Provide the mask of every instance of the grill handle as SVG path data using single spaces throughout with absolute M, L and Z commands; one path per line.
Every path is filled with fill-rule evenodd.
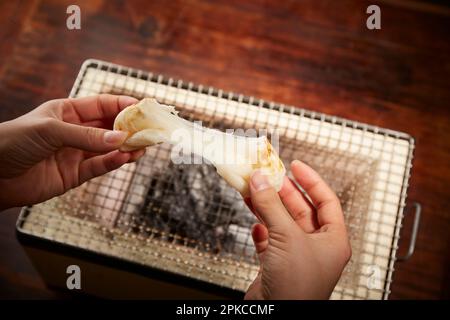
M 412 228 L 410 241 L 409 246 L 407 253 L 403 256 L 396 259 L 399 261 L 405 261 L 409 259 L 412 255 L 414 252 L 417 238 L 418 230 L 420 222 L 422 207 L 420 203 L 414 201 L 413 206 L 415 208 L 414 212 L 414 220 Z

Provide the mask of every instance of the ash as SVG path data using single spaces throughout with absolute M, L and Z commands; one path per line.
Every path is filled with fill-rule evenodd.
M 240 195 L 225 182 L 216 172 L 215 168 L 211 165 L 178 165 L 170 164 L 168 168 L 161 173 L 152 175 L 142 214 L 146 225 L 158 230 L 161 238 L 217 254 L 229 254 L 253 260 L 255 252 L 250 230 L 251 226 L 256 220 L 245 204 Z

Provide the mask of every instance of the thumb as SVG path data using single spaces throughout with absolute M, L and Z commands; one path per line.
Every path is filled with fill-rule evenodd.
M 91 152 L 103 153 L 114 150 L 121 146 L 126 139 L 128 135 L 126 132 L 108 130 L 92 127 L 77 125 L 64 122 L 59 122 L 56 133 L 59 137 L 59 139 L 63 146 L 76 148 Z
M 250 189 L 252 206 L 257 212 L 262 221 L 269 229 L 275 226 L 279 226 L 283 228 L 288 227 L 293 221 L 291 217 L 285 208 L 278 194 L 268 181 L 266 176 L 259 171 L 255 171 L 251 178 Z
M 269 234 L 267 229 L 264 225 L 260 223 L 257 223 L 253 225 L 251 235 L 255 246 L 256 252 L 258 255 L 260 262 L 262 262 L 262 258 L 263 254 L 267 248 L 269 241 Z

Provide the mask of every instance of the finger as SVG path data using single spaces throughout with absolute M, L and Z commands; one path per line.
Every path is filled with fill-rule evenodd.
M 94 120 L 90 121 L 81 123 L 81 125 L 89 127 L 93 127 L 107 129 L 111 128 L 112 126 L 109 125 L 109 122 L 107 125 L 107 121 L 101 120 Z
M 269 242 L 269 233 L 267 229 L 264 225 L 260 223 L 257 223 L 253 225 L 252 230 L 252 237 L 255 247 L 257 253 L 260 257 L 261 259 L 261 254 L 266 250 Z
M 306 199 L 302 192 L 299 189 L 287 176 L 285 176 L 282 188 L 278 193 L 285 207 L 290 214 L 293 219 L 305 232 L 309 233 L 313 232 L 318 229 L 317 217 L 315 213 L 315 209 L 308 199 Z
M 104 128 L 103 124 L 104 124 L 102 120 L 94 120 L 90 121 L 81 123 L 79 124 L 90 127 L 103 128 Z
M 72 124 L 60 121 L 58 121 L 52 133 L 61 143 L 63 146 L 81 149 L 85 151 L 102 153 L 114 150 L 120 147 L 128 136 L 127 133 L 119 131 L 112 131 L 103 129 Z
M 102 155 L 102 153 L 94 152 L 89 152 L 85 151 L 84 153 L 83 151 L 83 160 L 89 159 L 96 156 Z
M 130 157 L 130 153 L 123 153 L 118 151 L 114 151 L 104 155 L 98 156 L 82 161 L 79 166 L 79 180 L 80 184 L 95 177 L 105 174 L 120 167 L 128 161 Z
M 244 198 L 244 201 L 248 207 L 257 218 L 258 220 L 262 222 L 261 216 L 258 213 L 255 209 L 252 204 L 251 199 L 250 197 L 246 197 L 248 198 Z
M 257 211 L 263 223 L 269 228 L 279 226 L 284 228 L 289 226 L 293 221 L 289 214 L 286 210 L 277 192 L 269 183 L 266 176 L 264 175 L 258 170 L 252 175 L 250 185 L 251 200 L 253 208 Z
M 146 150 L 144 149 L 140 149 L 132 152 L 128 152 L 130 153 L 130 158 L 128 161 L 128 163 L 134 162 L 138 160 L 144 155 Z M 101 155 L 101 153 L 87 152 L 83 152 L 83 158 L 84 160 L 97 156 Z
M 81 122 L 85 122 L 110 118 L 114 117 L 122 110 L 129 105 L 137 103 L 139 101 L 132 97 L 119 95 L 103 94 L 80 98 L 72 98 L 66 99 L 67 105 L 73 108 L 73 109 L 79 117 Z
M 143 149 L 141 149 L 130 152 L 130 159 L 128 160 L 129 164 L 130 162 L 134 162 L 138 160 L 145 154 L 146 150 L 145 148 Z
M 322 226 L 328 224 L 340 224 L 344 225 L 344 219 L 339 200 L 335 194 L 319 175 L 319 174 L 305 164 L 297 160 L 294 160 L 291 165 L 291 170 L 296 180 L 309 196 L 317 210 L 317 217 L 319 225 Z

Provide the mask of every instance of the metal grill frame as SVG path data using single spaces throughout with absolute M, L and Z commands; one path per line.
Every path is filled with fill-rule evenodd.
M 401 224 L 404 214 L 408 184 L 409 179 L 412 166 L 413 154 L 415 143 L 414 138 L 408 134 L 365 124 L 300 108 L 266 101 L 230 92 L 223 92 L 222 90 L 201 85 L 195 85 L 189 82 L 188 83 L 159 75 L 98 60 L 90 59 L 84 62 L 81 68 L 78 76 L 70 93 L 70 97 L 75 97 L 80 89 L 80 85 L 83 80 L 88 68 L 94 67 L 105 71 L 114 72 L 130 77 L 147 81 L 156 82 L 160 84 L 197 92 L 237 102 L 244 103 L 255 106 L 308 118 L 355 129 L 382 135 L 396 139 L 405 140 L 409 145 L 406 165 L 404 173 L 394 230 L 383 291 L 383 299 L 387 299 L 390 292 L 390 286 L 392 279 L 400 235 Z M 23 209 L 18 221 L 17 226 L 18 233 L 24 235 L 28 232 L 22 228 L 22 224 L 26 217 L 29 211 L 33 207 L 28 207 Z

